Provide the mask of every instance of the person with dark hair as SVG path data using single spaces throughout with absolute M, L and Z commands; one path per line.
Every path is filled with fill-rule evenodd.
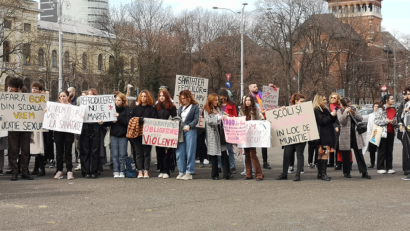
M 72 148 L 74 140 L 74 134 L 72 133 L 62 132 L 58 131 L 54 131 L 54 142 L 55 140 L 57 155 L 56 153 L 57 165 L 57 171 L 53 179 L 63 179 L 63 173 L 64 163 L 65 161 L 67 172 L 67 180 L 73 180 L 74 178 L 72 170 L 73 169 L 72 158 Z M 71 100 L 69 92 L 67 90 L 60 92 L 58 98 L 58 102 L 62 104 L 71 104 Z
M 410 151 L 407 146 L 406 142 L 407 142 L 406 138 L 404 138 L 405 132 L 404 120 L 404 116 L 410 109 L 408 103 L 410 101 L 409 96 L 410 98 L 410 87 L 403 89 L 403 96 L 404 100 L 400 105 L 398 109 L 396 119 L 399 126 L 397 137 L 401 141 L 403 146 L 402 153 L 402 169 L 404 173 L 404 175 L 409 175 L 410 173 L 410 159 L 409 155 Z
M 220 104 L 223 112 L 224 112 L 224 114 L 230 117 L 237 117 L 238 115 L 236 108 L 236 106 L 232 99 L 231 99 L 227 90 L 225 89 L 221 89 L 219 93 Z M 235 174 L 236 173 L 235 158 L 235 154 L 233 150 L 233 145 L 231 144 L 227 144 L 228 151 L 229 155 L 230 168 L 231 172 Z
M 244 180 L 249 180 L 253 178 L 252 175 L 252 168 L 251 164 L 253 163 L 255 171 L 256 180 L 258 181 L 262 181 L 264 177 L 262 171 L 262 169 L 260 165 L 259 160 L 256 154 L 256 148 L 252 147 L 250 148 L 244 148 L 245 152 L 246 174 L 246 178 L 245 176 Z M 263 115 L 259 109 L 256 105 L 256 101 L 252 94 L 248 94 L 245 98 L 245 103 L 244 107 L 242 107 L 240 111 L 239 116 L 244 116 L 246 117 L 246 121 L 253 120 L 264 120 L 264 119 Z
M 21 179 L 34 180 L 30 174 L 28 169 L 30 154 L 30 148 L 31 132 L 9 131 L 8 134 L 8 153 L 9 163 L 12 173 L 11 181 L 18 181 L 19 165 L 20 163 L 21 169 Z M 7 84 L 8 86 L 8 92 L 13 92 L 15 93 L 22 92 L 23 84 L 23 80 L 19 78 L 15 77 L 10 77 L 10 78 Z M 20 159 L 19 158 L 20 152 L 21 154 Z M 18 158 L 20 161 L 18 164 Z
M 373 128 L 374 124 L 375 114 L 379 108 L 380 107 L 380 103 L 378 102 L 374 102 L 373 105 L 373 113 L 369 114 L 368 119 L 367 125 L 367 129 L 366 138 L 364 142 L 365 144 L 362 151 L 363 151 L 363 156 L 368 150 L 370 154 L 370 166 L 369 164 L 368 168 L 375 168 L 375 160 L 376 160 L 375 156 L 378 147 L 374 144 L 369 142 L 372 137 L 373 133 Z
M 358 133 L 356 129 L 358 123 L 362 121 L 363 119 L 359 111 L 355 107 L 351 106 L 351 101 L 346 98 L 341 99 L 342 108 L 337 111 L 337 116 L 341 126 L 340 133 L 340 139 L 339 148 L 342 152 L 343 158 L 343 172 L 345 178 L 351 178 L 350 153 L 353 148 L 360 174 L 362 172 L 362 178 L 369 179 L 372 178 L 368 175 L 367 168 L 362 152 L 364 142 L 363 141 L 361 134 Z
M 192 94 L 189 90 L 184 90 L 179 93 L 179 102 L 181 106 L 178 111 L 178 115 L 180 116 L 181 120 L 181 124 L 179 138 L 179 142 L 176 151 L 177 163 L 179 171 L 179 174 L 176 179 L 181 180 L 192 180 L 192 176 L 195 172 L 195 161 L 197 133 L 195 129 L 199 121 L 199 107 L 197 102 Z
M 297 156 L 297 167 L 296 174 L 294 180 L 295 181 L 299 181 L 301 180 L 300 176 L 303 168 L 304 162 L 304 152 L 306 144 L 306 142 L 301 142 L 303 143 L 299 143 L 288 145 L 284 147 L 283 166 L 283 170 L 281 174 L 275 179 L 278 180 L 287 180 L 288 169 L 290 164 L 290 157 L 293 156 L 293 158 L 296 151 Z M 296 105 L 305 102 L 305 96 L 299 93 L 294 93 L 296 94 L 293 94 L 290 101 L 291 105 Z
M 382 137 L 380 141 L 377 158 L 377 173 L 382 174 L 388 173 L 393 175 L 395 172 L 393 169 L 393 151 L 395 131 L 394 130 L 394 126 L 397 122 L 396 117 L 396 111 L 394 107 L 395 100 L 393 96 L 387 93 L 382 99 L 381 106 L 375 114 L 375 118 L 374 123 L 379 126 L 383 128 Z
M 151 161 L 151 153 L 152 145 L 142 145 L 143 140 L 143 136 L 139 136 L 135 138 L 130 140 L 133 150 L 133 155 L 136 165 L 138 172 L 138 177 L 139 179 L 143 178 L 148 179 L 149 177 L 149 172 Z M 148 90 L 144 90 L 139 94 L 138 101 L 138 105 L 133 108 L 131 115 L 129 119 L 133 117 L 138 117 L 140 126 L 143 126 L 144 120 L 145 118 L 149 118 L 156 119 L 157 117 L 157 110 L 154 106 L 154 102 Z
M 169 120 L 171 116 L 173 118 L 177 116 L 176 108 L 172 101 L 168 91 L 164 88 L 159 91 L 158 96 L 158 102 L 156 106 L 157 114 L 158 119 Z M 157 164 L 160 171 L 158 178 L 162 178 L 166 179 L 170 177 L 171 154 L 174 150 L 172 148 L 168 148 L 157 146 L 156 145 L 157 160 Z
M 72 105 L 77 106 L 77 99 L 78 97 L 76 96 L 76 92 L 74 87 L 70 87 L 66 90 L 69 92 L 69 98 L 71 102 Z

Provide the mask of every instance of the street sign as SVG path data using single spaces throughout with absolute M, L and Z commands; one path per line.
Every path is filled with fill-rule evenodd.
M 227 80 L 229 83 L 231 76 L 232 75 L 228 73 L 227 75 L 226 73 Z
M 386 86 L 382 86 L 381 89 L 382 91 L 386 91 L 387 89 L 387 87 Z
M 345 89 L 336 89 L 336 93 L 338 93 L 341 97 L 342 98 L 346 97 L 345 96 Z
M 227 81 L 225 85 L 227 89 L 228 87 L 228 90 L 231 86 L 231 82 L 229 81 Z

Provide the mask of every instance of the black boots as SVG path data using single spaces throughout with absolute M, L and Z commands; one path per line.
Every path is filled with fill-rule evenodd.
M 38 158 L 38 168 L 39 170 L 37 176 L 45 176 L 45 167 L 44 156 L 40 155 L 38 155 L 37 159 L 36 157 L 36 162 Z
M 268 162 L 264 162 L 263 165 L 263 169 L 271 169 L 271 167 L 269 163 Z
M 32 170 L 31 175 L 37 175 L 39 172 L 39 161 L 38 157 L 35 157 L 35 162 L 33 172 Z
M 11 181 L 17 181 L 18 179 L 18 174 L 12 174 Z
M 320 159 L 319 161 L 318 159 L 318 163 L 319 169 L 318 167 L 318 172 L 320 172 L 320 179 L 326 181 L 330 181 L 331 179 L 331 178 L 327 176 L 327 160 Z M 319 178 L 319 173 L 318 176 Z
M 337 162 L 334 170 L 342 170 L 342 162 Z
M 32 180 L 34 180 L 34 178 L 32 178 L 32 176 L 27 172 L 29 171 L 25 172 L 27 171 L 22 171 L 21 179 Z
M 287 174 L 285 174 L 281 173 L 276 179 L 277 180 L 287 180 L 288 178 L 287 179 Z
M 335 158 L 335 153 L 334 152 L 330 152 L 329 157 L 329 165 L 328 163 L 327 167 L 334 167 L 334 166 L 335 160 L 334 162 Z

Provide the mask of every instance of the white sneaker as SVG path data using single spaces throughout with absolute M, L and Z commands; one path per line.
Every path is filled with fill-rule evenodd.
M 241 175 L 246 175 L 246 170 L 242 172 L 241 171 Z
M 158 178 L 163 178 L 163 175 L 165 174 L 161 173 L 158 175 Z
M 182 177 L 182 180 L 192 180 L 193 178 L 191 174 L 187 173 Z
M 81 163 L 77 164 L 79 165 L 73 170 L 77 171 L 80 171 L 81 169 Z
M 165 175 L 164 173 L 162 178 L 164 179 L 168 179 L 169 177 L 169 175 L 165 173 Z
M 118 178 L 125 178 L 125 176 L 123 172 L 120 172 Z
M 114 178 L 118 178 L 119 176 L 119 172 L 115 172 L 113 173 L 114 177 Z
M 390 169 L 390 171 L 389 169 L 387 173 L 390 174 L 394 174 L 396 172 L 392 169 Z
M 290 174 L 294 173 L 294 168 L 290 166 L 288 170 L 288 174 Z
M 209 164 L 209 160 L 205 159 L 204 160 L 204 164 L 207 165 Z
M 198 164 L 200 163 L 200 160 L 196 160 L 195 163 Z
M 63 179 L 63 172 L 62 171 L 58 171 L 55 176 L 54 179 Z
M 178 180 L 182 180 L 183 176 L 184 175 L 179 174 L 176 178 Z
M 380 174 L 386 174 L 386 170 L 377 170 L 377 173 Z

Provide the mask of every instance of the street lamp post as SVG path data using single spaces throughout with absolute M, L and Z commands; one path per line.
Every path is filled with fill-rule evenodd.
M 300 94 L 300 50 L 299 48 L 298 59 L 298 91 Z
M 396 71 L 396 47 L 395 45 L 393 50 L 394 52 L 394 74 L 393 78 L 394 77 L 393 83 L 394 87 L 393 85 L 394 89 L 394 100 L 397 100 L 396 96 L 397 92 L 396 89 L 397 91 L 396 86 L 397 86 Z
M 355 66 L 357 61 L 362 61 L 362 58 L 361 58 L 354 60 L 353 65 L 353 71 L 352 69 L 353 75 L 353 94 L 352 96 L 353 100 L 353 104 L 355 104 L 355 89 L 356 91 L 355 86 L 356 83 L 355 78 Z

